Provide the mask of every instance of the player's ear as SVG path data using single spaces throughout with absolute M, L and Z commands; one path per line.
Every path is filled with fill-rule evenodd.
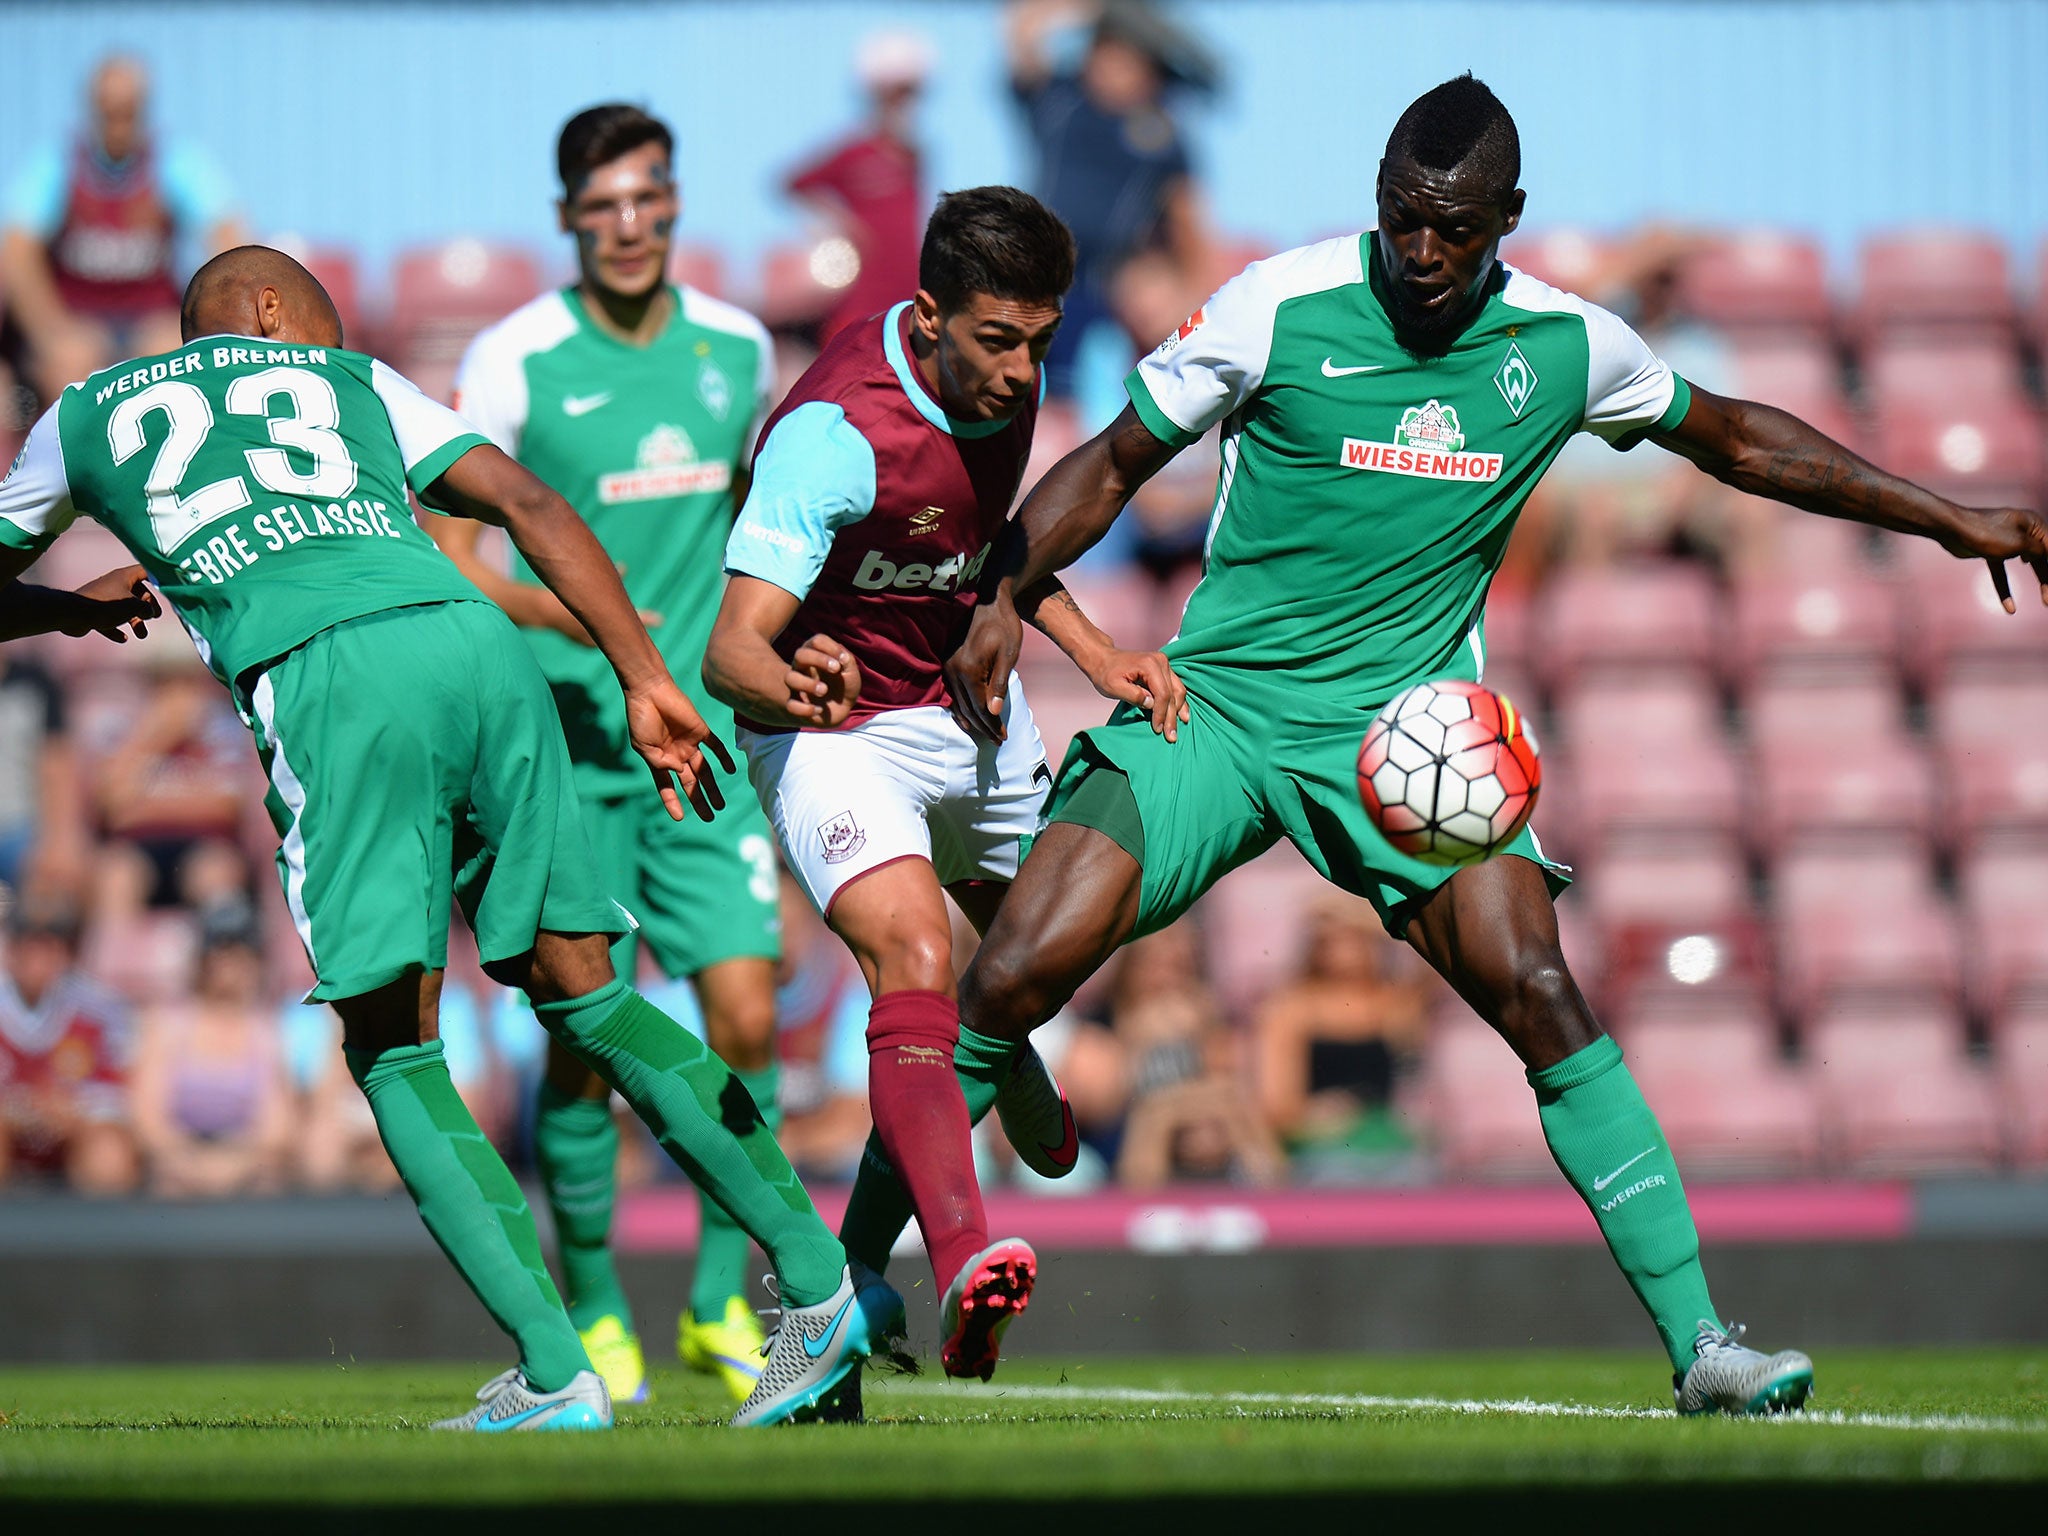
M 1511 233 L 1518 227 L 1525 206 L 1526 192 L 1518 188 L 1508 195 L 1503 207 L 1503 235 Z
M 562 233 L 571 234 L 575 232 L 572 224 L 569 204 L 567 198 L 558 198 L 554 201 L 558 220 L 558 228 Z
M 938 300 L 927 290 L 920 288 L 914 296 L 912 308 L 912 321 L 915 328 L 927 343 L 936 345 L 942 328 L 943 319 Z
M 256 318 L 261 335 L 267 338 L 276 336 L 284 326 L 284 303 L 282 295 L 275 286 L 264 285 L 256 292 L 255 301 Z

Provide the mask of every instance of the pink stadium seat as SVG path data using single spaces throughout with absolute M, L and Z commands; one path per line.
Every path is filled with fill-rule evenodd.
M 539 294 L 545 282 L 534 254 L 521 247 L 489 244 L 479 240 L 464 238 L 401 253 L 394 271 L 392 311 L 387 327 L 387 344 L 396 355 L 433 357 L 458 356 L 469 337 Z
M 1946 681 L 1929 699 L 1930 722 L 1936 739 L 1948 750 L 2011 746 L 2019 744 L 2048 744 L 2048 664 L 2039 672 L 2011 677 L 1964 676 Z
M 1984 563 L 1956 559 L 1931 540 L 1900 536 L 1888 544 L 1890 578 L 1901 590 L 1902 655 L 1909 673 L 1930 688 L 1950 677 L 1979 676 L 2007 679 L 2048 675 L 2048 650 L 2042 646 L 2035 584 L 2028 570 L 2014 562 L 2006 568 L 2018 613 L 2005 613 Z
M 1759 749 L 1784 745 L 1827 745 L 1878 738 L 1904 740 L 1901 696 L 1896 684 L 1885 671 L 1874 668 L 1861 673 L 1823 681 L 1777 678 L 1764 680 L 1743 700 L 1749 738 Z
M 1919 744 L 1902 737 L 1782 742 L 1757 748 L 1749 828 L 1755 846 L 1761 854 L 1794 839 L 1812 835 L 1907 835 L 1925 839 L 1934 831 L 1936 811 L 1935 787 L 1931 765 Z
M 1301 959 L 1305 912 L 1310 904 L 1332 889 L 1289 843 L 1284 842 L 1222 878 L 1200 902 L 1212 978 L 1226 1007 L 1239 1019 L 1248 1019 L 1261 1001 L 1294 972 Z
M 1555 1177 L 1555 1165 L 1544 1142 L 1537 1107 L 1519 1060 L 1505 1042 L 1480 1020 L 1460 1006 L 1449 1010 L 1433 1024 L 1427 1047 L 1420 1105 L 1445 1172 L 1457 1178 L 1502 1181 Z
M 1567 906 L 1589 918 L 1597 943 L 1598 967 L 1577 967 L 1579 978 L 1603 1011 L 1631 1012 L 1663 1004 L 1694 1006 L 1713 1000 L 1731 1006 L 1762 1006 L 1768 992 L 1767 953 L 1742 860 L 1730 839 L 1684 834 L 1612 840 L 1584 876 L 1581 890 Z
M 1981 846 L 1962 863 L 1959 874 L 1965 932 L 1970 946 L 1969 990 L 1977 1009 L 1993 1019 L 2019 1005 L 2048 1009 L 2048 845 L 2036 841 Z
M 1559 741 L 1580 753 L 1602 750 L 1642 751 L 1645 743 L 1664 746 L 1723 740 L 1725 732 L 1719 698 L 1706 680 L 1695 676 L 1621 673 L 1594 676 L 1561 693 L 1551 714 Z
M 1633 839 L 1606 850 L 1597 868 L 1586 874 L 1581 895 L 1589 913 L 1604 927 L 1612 930 L 1628 924 L 1705 925 L 1746 919 L 1754 915 L 1743 858 L 1731 840 L 1711 837 Z
M 1735 354 L 1736 386 L 1743 396 L 1802 414 L 1816 407 L 1835 412 L 1839 420 L 1846 412 L 1840 364 L 1832 347 L 1822 339 L 1796 331 L 1772 331 L 1738 338 Z
M 1831 306 L 1824 258 L 1818 245 L 1807 237 L 1767 230 L 1736 232 L 1693 253 L 1683 264 L 1677 298 L 1682 309 L 1701 320 L 1730 329 L 1750 327 L 1781 333 L 1794 330 L 1823 336 L 1831 327 Z
M 1942 770 L 1945 784 L 1944 833 L 1951 846 L 1961 850 L 2009 833 L 2048 834 L 2048 741 L 2033 740 L 1966 748 L 1942 748 Z M 2043 881 L 2048 884 L 2048 870 L 2044 870 Z
M 2016 350 L 2010 337 L 1964 335 L 1956 339 L 1910 336 L 1896 340 L 1881 338 L 1874 342 L 1863 363 L 1864 396 L 1880 408 L 1917 401 L 1937 403 L 1955 400 L 1986 404 L 2003 402 L 2024 403 L 2023 384 Z
M 1819 1163 L 1823 1143 L 1817 1097 L 1805 1074 L 1780 1060 L 1771 1021 L 1760 1012 L 1731 1011 L 1661 1017 L 1650 1013 L 1628 1020 L 1618 1030 L 1630 1069 L 1659 1120 L 1685 1177 L 1792 1177 L 1811 1172 Z
M 1931 891 L 1923 891 L 1911 901 L 1869 902 L 1794 909 L 1781 914 L 1775 928 L 1780 1000 L 1787 1014 L 1803 1019 L 1840 1000 L 1880 998 L 1894 1003 L 1909 999 L 1930 1007 L 1952 1009 L 1962 1003 L 1961 948 L 1953 911 Z
M 668 278 L 674 283 L 694 288 L 714 297 L 725 297 L 727 281 L 725 258 L 716 247 L 698 244 L 678 243 L 672 246 L 668 268 Z
M 1734 754 L 1719 737 L 1689 738 L 1644 737 L 1632 743 L 1556 754 L 1547 771 L 1544 806 L 1560 811 L 1568 800 L 1575 848 L 1591 852 L 1619 833 L 1702 832 L 1733 835 L 1740 829 L 1742 804 L 1740 771 Z
M 1908 907 L 1931 899 L 1935 890 L 1931 861 L 1923 851 L 1892 844 L 1833 846 L 1823 844 L 1791 849 L 1776 861 L 1772 870 L 1772 907 L 1783 916 L 1826 910 L 1860 911 L 1870 907 Z
M 1542 640 L 1530 658 L 1545 669 L 1553 686 L 1576 677 L 1585 670 L 1605 667 L 1638 671 L 1647 666 L 1704 671 L 1710 667 L 1721 627 L 1718 598 L 1707 572 L 1693 565 L 1666 563 L 1568 572 L 1550 583 L 1539 601 L 1536 631 Z
M 1849 667 L 1889 666 L 1896 654 L 1898 627 L 1894 589 L 1874 576 L 1838 564 L 1817 566 L 1805 572 L 1752 578 L 1739 583 L 1734 591 L 1735 643 L 1723 653 L 1741 676 L 1752 679 L 1766 672 L 1805 673 Z
M 1928 228 L 1866 239 L 1861 254 L 1855 328 L 1867 338 L 1909 330 L 2009 331 L 2016 313 L 2005 246 L 1994 235 L 1962 229 Z
M 1970 505 L 2040 505 L 2044 464 L 2041 419 L 2024 400 L 1959 398 L 1941 400 L 1897 399 L 1884 405 L 1877 416 L 1871 456 L 1881 467 Z
M 2005 1019 L 1997 1032 L 1995 1042 L 1995 1069 L 2006 1122 L 2008 1142 L 2015 1163 L 2022 1169 L 2037 1169 L 2048 1164 L 2048 1005 Z
M 1552 286 L 1583 294 L 1599 282 L 1608 258 L 1608 241 L 1603 237 L 1580 230 L 1561 228 L 1531 233 L 1518 232 L 1505 243 L 1501 255 L 1508 264 Z
M 1974 1171 L 1996 1166 L 2001 1152 L 2000 1120 L 1991 1079 L 1964 1056 L 1959 1020 L 1944 1013 L 1843 1008 L 1816 1022 L 1808 1031 L 1806 1055 L 1821 1091 L 1832 1161 L 1844 1171 L 1866 1175 Z

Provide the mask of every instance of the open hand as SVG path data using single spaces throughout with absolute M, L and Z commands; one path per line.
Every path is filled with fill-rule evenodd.
M 155 592 L 148 586 L 144 569 L 137 563 L 112 570 L 76 589 L 76 613 L 67 613 L 61 632 L 76 637 L 95 631 L 118 643 L 125 643 L 131 630 L 137 639 L 147 637 L 147 621 L 161 616 L 161 607 Z
M 827 729 L 844 724 L 862 693 L 862 676 L 858 663 L 850 651 L 827 635 L 817 634 L 799 646 L 790 661 L 785 680 L 790 693 L 786 707 L 789 715 L 805 727 Z
M 658 682 L 626 693 L 626 704 L 630 738 L 634 749 L 650 768 L 665 808 L 674 821 L 684 820 L 683 801 L 686 797 L 700 819 L 709 822 L 724 805 L 723 794 L 706 755 L 707 750 L 726 774 L 735 773 L 734 761 L 686 696 L 669 677 L 663 676 Z
M 2007 614 L 2016 612 L 2005 566 L 2007 559 L 2019 559 L 2027 565 L 2037 580 L 2043 605 L 2048 605 L 2048 528 L 2039 512 L 2016 508 L 1979 509 L 1963 508 L 1963 524 L 1950 536 L 1942 539 L 1943 546 L 1960 558 L 1983 558 L 1986 562 L 1997 594 Z
M 1006 729 L 1002 718 L 1011 675 L 1022 646 L 1022 621 L 1011 604 L 1000 599 L 976 604 L 967 637 L 944 665 L 944 674 L 951 697 L 951 711 L 958 724 L 971 735 L 992 741 L 1006 740 Z
M 1170 743 L 1177 740 L 1177 726 L 1190 720 L 1185 686 L 1162 653 L 1155 651 L 1134 651 L 1111 648 L 1082 668 L 1091 683 L 1103 696 L 1139 707 L 1150 715 L 1153 729 Z

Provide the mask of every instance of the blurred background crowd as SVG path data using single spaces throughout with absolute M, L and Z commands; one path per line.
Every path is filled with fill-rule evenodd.
M 2028 591 L 2008 619 L 1983 574 L 1930 545 L 1803 516 L 1722 489 L 1671 456 L 1579 440 L 1555 466 L 1516 534 L 1489 604 L 1487 681 L 1524 706 L 1547 752 L 1538 833 L 1580 876 L 1561 908 L 1568 952 L 1694 1178 L 1997 1171 L 2048 1165 L 2048 626 Z M 173 625 L 138 646 L 45 639 L 0 650 L 0 1185 L 188 1196 L 384 1187 L 395 1179 L 343 1066 L 333 1016 L 294 1001 L 309 980 L 274 880 L 263 782 L 233 708 Z M 1087 1174 L 1062 1186 L 1537 1178 L 1549 1165 L 1513 1056 L 1358 903 L 1323 885 L 1285 845 L 1226 879 L 1189 919 L 1121 954 L 1039 1039 L 1082 1123 Z M 1655 221 L 1624 229 L 1545 224 L 1537 214 L 1506 258 L 1623 314 L 1692 382 L 1787 407 L 1890 468 L 1974 505 L 2041 502 L 2048 250 L 1958 223 L 1862 235 L 1847 268 L 1808 233 Z M 467 338 L 568 273 L 567 250 L 463 234 L 382 254 L 274 229 L 264 196 L 153 108 L 149 59 L 104 57 L 42 142 L 0 137 L 0 456 L 69 378 L 175 342 L 177 285 L 197 257 L 254 232 L 293 246 L 328 284 L 351 337 L 444 398 Z M 1074 227 L 1081 255 L 1028 480 L 1116 413 L 1126 369 L 1247 260 L 1330 230 L 1239 231 L 1209 193 L 1191 127 L 1230 84 L 1233 37 L 1169 7 L 1031 0 L 996 11 L 1007 75 L 989 106 L 1018 138 L 1029 184 Z M 941 120 L 920 105 L 947 61 L 927 32 L 890 26 L 859 38 L 850 61 L 865 115 L 777 174 L 804 231 L 743 260 L 691 216 L 674 276 L 756 310 L 774 332 L 786 385 L 835 329 L 910 292 Z M 846 1177 L 866 1135 L 865 989 L 844 953 L 785 880 L 781 1021 L 786 1144 L 807 1177 Z M 1162 473 L 1069 580 L 1090 614 L 1126 644 L 1164 642 L 1198 574 L 1217 464 L 1213 440 Z M 543 1047 L 533 1016 L 480 975 L 458 936 L 443 1013 L 451 1068 L 480 1122 L 518 1165 Z M 1106 708 L 1049 645 L 1030 645 L 1022 669 L 1053 757 Z M 35 578 L 68 587 L 126 558 L 102 532 L 80 525 Z M 1358 120 L 1375 145 L 1404 94 Z M 629 1138 L 641 1178 L 670 1171 Z M 1021 1178 L 991 1145 L 989 1178 Z

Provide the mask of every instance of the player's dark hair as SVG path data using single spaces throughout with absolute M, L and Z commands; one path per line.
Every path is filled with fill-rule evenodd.
M 919 285 L 936 299 L 942 313 L 958 313 L 976 293 L 1018 301 L 1059 303 L 1074 280 L 1076 252 L 1073 236 L 1058 216 L 1032 195 L 1008 186 L 986 186 L 942 194 L 925 231 L 919 259 Z
M 584 180 L 598 168 L 650 142 L 660 143 L 665 154 L 673 158 L 673 136 L 666 124 L 636 106 L 623 103 L 608 103 L 588 108 L 569 119 L 559 134 L 557 148 L 557 169 L 565 195 L 573 197 Z
M 1391 133 L 1385 152 L 1388 160 L 1404 160 L 1426 169 L 1461 172 L 1478 180 L 1488 195 L 1504 198 L 1517 187 L 1521 170 L 1519 136 L 1512 116 L 1490 88 L 1467 72 L 1428 91 L 1405 110 Z

